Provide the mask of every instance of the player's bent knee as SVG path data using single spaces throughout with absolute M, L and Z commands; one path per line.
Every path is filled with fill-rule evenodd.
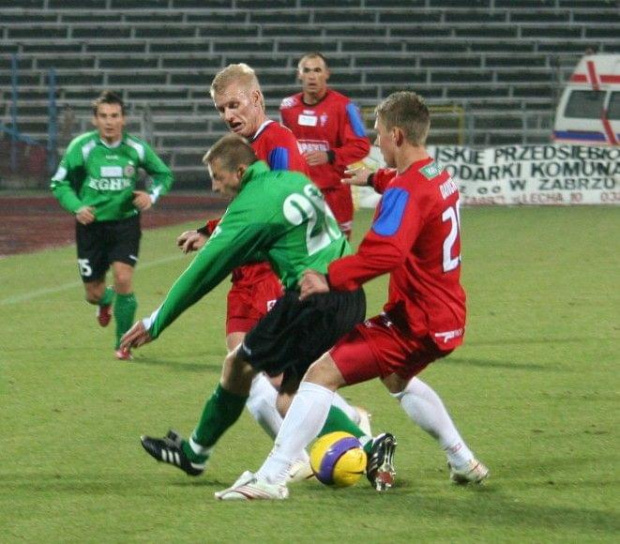
M 114 283 L 116 292 L 120 294 L 128 294 L 132 292 L 133 267 L 121 262 L 115 262 L 113 265 Z
M 233 393 L 241 395 L 248 395 L 250 391 L 252 380 L 255 374 L 254 370 L 246 360 L 242 357 L 242 353 L 238 347 L 227 354 L 225 358 L 222 370 L 221 381 L 222 386 L 227 390 Z
M 338 368 L 329 353 L 326 353 L 311 365 L 304 377 L 304 381 L 321 385 L 334 391 L 347 384 L 344 379 Z

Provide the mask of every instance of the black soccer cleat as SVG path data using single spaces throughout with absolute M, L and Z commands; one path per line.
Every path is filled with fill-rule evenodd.
M 159 462 L 163 462 L 175 466 L 183 471 L 190 476 L 199 476 L 204 472 L 206 465 L 206 461 L 200 463 L 192 462 L 183 451 L 182 446 L 183 438 L 176 432 L 170 429 L 164 438 L 156 438 L 145 436 L 141 436 L 141 443 L 146 452 Z
M 394 485 L 395 476 L 394 461 L 394 455 L 397 443 L 395 437 L 389 433 L 384 433 L 373 439 L 371 451 L 368 457 L 366 475 L 371 485 L 378 491 L 384 491 L 390 488 Z

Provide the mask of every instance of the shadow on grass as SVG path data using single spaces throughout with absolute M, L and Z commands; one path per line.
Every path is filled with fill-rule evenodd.
M 464 527 L 522 528 L 526 536 L 536 527 L 544 527 L 547 532 L 556 528 L 563 533 L 574 530 L 576 535 L 582 535 L 585 531 L 600 535 L 612 534 L 620 529 L 620 523 L 610 504 L 609 511 L 588 507 L 587 503 L 568 506 L 554 506 L 546 498 L 546 492 L 524 497 L 522 488 L 513 488 L 510 482 L 491 482 L 484 486 L 439 486 L 432 481 L 415 481 L 401 479 L 396 487 L 385 493 L 376 493 L 362 482 L 351 489 L 333 490 L 312 482 L 290 486 L 291 497 L 286 506 L 300 508 L 305 504 L 311 506 L 315 515 L 341 509 L 358 508 L 372 509 L 372 517 L 368 518 L 368 526 L 373 527 L 378 519 L 392 519 L 395 509 L 414 512 L 417 518 L 427 520 L 449 520 L 453 523 L 461 519 Z M 60 473 L 38 473 L 35 479 L 29 470 L 23 474 L 15 473 L 0 477 L 1 486 L 11 493 L 48 496 L 69 495 L 141 497 L 152 497 L 175 489 L 182 492 L 196 489 L 210 497 L 212 493 L 228 487 L 231 483 L 205 476 L 197 479 L 173 480 L 116 473 L 84 476 L 64 475 Z M 530 482 L 535 486 L 541 482 Z
M 139 476 L 134 477 L 127 474 L 112 473 L 78 477 L 61 473 L 45 474 L 37 473 L 36 478 L 31 473 L 23 475 L 15 474 L 9 476 L 0 476 L 0 485 L 6 489 L 10 489 L 14 492 L 19 491 L 27 491 L 31 493 L 63 493 L 93 495 L 127 495 L 132 494 L 143 495 L 142 490 L 152 493 L 153 489 L 153 482 L 164 487 L 183 488 L 194 488 L 198 487 L 211 488 L 214 492 L 230 486 L 232 482 L 227 482 L 204 475 L 199 478 L 189 478 L 177 481 L 157 480 L 157 473 L 152 473 L 149 479 Z M 174 477 L 174 471 L 169 471 L 169 476 Z M 179 476 L 183 476 L 180 472 Z
M 400 478 L 397 486 L 386 493 L 377 493 L 362 485 L 331 493 L 324 488 L 306 488 L 305 493 L 295 493 L 298 488 L 291 487 L 291 496 L 310 503 L 317 516 L 324 509 L 353 508 L 357 502 L 372 510 L 372 516 L 369 520 L 369 527 L 373 526 L 373 519 L 389 518 L 396 507 L 415 513 L 416 518 L 426 520 L 449 520 L 454 523 L 461 519 L 464 527 L 523 528 L 525 542 L 528 534 L 535 534 L 537 526 L 551 532 L 555 527 L 563 533 L 574 530 L 577 535 L 589 532 L 600 535 L 616 533 L 620 527 L 620 519 L 614 513 L 614 507 L 610 504 L 607 510 L 576 503 L 570 506 L 551 505 L 554 498 L 548 484 L 540 484 L 545 488 L 538 491 L 536 497 L 523 495 L 522 490 L 516 493 L 504 482 L 490 482 L 482 486 L 460 486 L 452 485 L 438 487 L 435 481 L 413 481 Z M 326 499 L 318 503 L 316 499 Z M 529 483 L 527 489 L 533 489 Z
M 588 508 L 587 504 L 576 504 L 572 506 L 553 506 L 542 497 L 532 500 L 525 499 L 521 496 L 516 497 L 502 489 L 492 490 L 492 485 L 481 487 L 452 488 L 449 498 L 443 494 L 434 501 L 419 495 L 414 498 L 416 514 L 420 517 L 439 518 L 446 517 L 454 520 L 461 517 L 466 527 L 476 523 L 482 526 L 509 527 L 523 527 L 524 531 L 530 531 L 535 527 L 545 527 L 548 531 L 556 527 L 564 531 L 574 529 L 579 535 L 588 530 L 595 533 L 618 531 L 619 525 L 618 517 L 609 512 L 602 511 L 595 508 Z

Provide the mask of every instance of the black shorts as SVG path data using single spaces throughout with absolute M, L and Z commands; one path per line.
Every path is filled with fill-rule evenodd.
M 112 262 L 122 262 L 133 266 L 137 264 L 141 237 L 140 216 L 136 215 L 127 219 L 111 221 L 94 222 L 88 225 L 76 224 L 76 237 L 79 273 L 84 283 L 103 279 Z
M 312 296 L 303 302 L 299 301 L 299 293 L 295 291 L 287 291 L 283 297 L 278 300 L 271 311 L 246 335 L 241 348 L 244 357 L 256 371 L 263 371 L 272 377 L 285 372 L 285 378 L 294 378 L 301 379 L 310 365 L 333 346 L 340 337 L 352 330 L 354 326 L 365 319 L 366 301 L 364 291 L 359 289 L 355 291 L 331 291 L 327 293 Z

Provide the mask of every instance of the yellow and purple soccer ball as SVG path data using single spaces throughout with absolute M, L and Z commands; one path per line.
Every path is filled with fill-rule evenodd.
M 334 432 L 321 436 L 313 445 L 310 452 L 310 460 L 312 469 L 317 479 L 325 485 L 337 487 L 348 487 L 356 484 L 365 472 L 367 463 L 367 457 L 358 439 L 349 433 L 343 432 Z

